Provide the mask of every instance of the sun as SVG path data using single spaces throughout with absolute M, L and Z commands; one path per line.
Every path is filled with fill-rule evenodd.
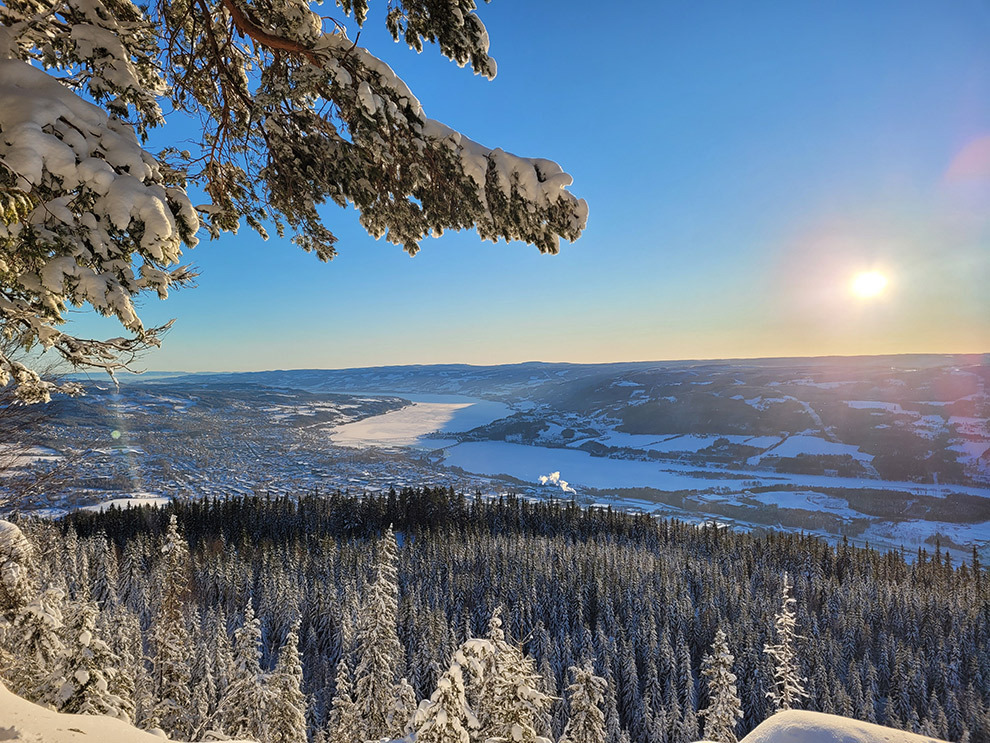
M 852 292 L 857 296 L 864 299 L 872 298 L 881 294 L 885 289 L 888 283 L 887 278 L 882 274 L 876 271 L 867 271 L 856 274 L 853 279 L 851 285 Z

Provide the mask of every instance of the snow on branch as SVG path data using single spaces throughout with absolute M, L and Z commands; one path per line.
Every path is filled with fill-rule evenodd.
M 133 300 L 146 291 L 166 299 L 170 289 L 189 283 L 195 274 L 181 264 L 183 247 L 195 246 L 200 228 L 213 237 L 246 223 L 266 238 L 270 226 L 325 261 L 335 256 L 337 239 L 319 207 L 328 202 L 357 208 L 364 229 L 415 254 L 426 237 L 474 227 L 484 240 L 521 240 L 551 254 L 580 236 L 588 217 L 587 204 L 567 190 L 573 179 L 551 160 L 521 157 L 480 144 L 425 115 L 418 99 L 387 64 L 349 39 L 339 22 L 329 34 L 307 0 L 160 0 L 148 11 L 127 0 L 7 0 L 0 7 L 0 333 L 28 348 L 53 349 L 74 364 L 112 370 L 126 366 L 125 357 L 159 344 L 163 329 L 144 329 Z M 471 0 L 394 0 L 385 19 L 390 33 L 419 51 L 425 42 L 437 44 L 441 53 L 487 77 L 496 75 L 487 33 Z M 149 128 L 162 123 L 160 100 L 199 119 L 203 126 L 184 150 L 174 146 L 154 156 L 138 144 Z M 61 330 L 67 308 L 85 305 L 120 321 L 130 340 L 94 341 L 74 338 Z M 44 400 L 53 389 L 27 367 L 0 356 L 0 387 L 15 384 L 22 400 Z M 365 0 L 342 0 L 337 4 L 361 26 L 367 8 Z M 192 184 L 208 194 L 209 202 L 194 209 L 185 190 Z

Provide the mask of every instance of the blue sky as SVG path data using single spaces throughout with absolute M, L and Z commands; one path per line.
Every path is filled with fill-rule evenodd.
M 457 67 L 429 47 L 418 55 L 393 42 L 372 18 L 359 42 L 386 59 L 419 97 L 427 113 L 488 146 L 556 160 L 575 178 L 571 190 L 590 203 L 586 235 L 551 258 L 524 244 L 482 243 L 472 231 L 425 242 L 416 258 L 362 233 L 355 211 L 327 207 L 329 222 L 340 238 L 339 257 L 326 266 L 277 238 L 265 243 L 247 230 L 198 245 L 187 257 L 201 270 L 198 286 L 141 305 L 146 325 L 178 319 L 163 348 L 143 360 L 146 369 L 233 370 L 447 362 L 598 361 L 917 352 L 990 352 L 990 44 L 990 5 L 978 2 L 628 2 L 615 7 L 579 0 L 496 0 L 479 11 L 489 30 L 500 74 L 491 82 Z M 888 276 L 888 290 L 870 301 L 852 296 L 848 284 L 858 271 L 873 269 Z M 82 332 L 120 334 L 114 326 L 86 318 L 78 323 Z

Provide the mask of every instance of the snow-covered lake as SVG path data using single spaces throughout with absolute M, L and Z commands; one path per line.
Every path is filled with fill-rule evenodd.
M 862 478 L 849 478 L 759 471 L 727 470 L 687 465 L 594 457 L 584 451 L 517 444 L 495 441 L 461 443 L 448 449 L 445 464 L 459 467 L 468 472 L 481 475 L 507 475 L 535 484 L 540 476 L 556 471 L 571 484 L 602 489 L 632 487 L 650 487 L 665 491 L 682 490 L 699 490 L 721 486 L 740 487 L 742 482 L 758 482 L 762 484 L 786 484 L 801 488 L 827 487 L 842 488 L 870 488 L 938 495 L 951 491 L 990 497 L 990 491 L 983 488 L 952 485 L 940 486 Z M 708 471 L 712 477 L 696 476 L 688 473 L 702 473 Z M 739 477 L 728 479 L 719 474 Z
M 592 457 L 587 452 L 569 449 L 551 448 L 495 441 L 461 443 L 449 449 L 445 461 L 446 465 L 460 467 L 468 472 L 484 475 L 507 475 L 535 484 L 540 476 L 557 470 L 568 483 L 602 489 L 647 486 L 663 490 L 702 489 L 728 484 L 725 479 L 694 477 L 670 468 L 649 462 Z
M 512 410 L 505 404 L 456 395 L 412 395 L 402 394 L 403 398 L 410 400 L 413 404 L 397 410 L 337 427 L 331 433 L 331 442 L 336 445 L 356 448 L 369 447 L 409 447 L 425 449 L 435 449 L 457 444 L 456 440 L 428 437 L 434 433 L 464 432 L 512 414 Z

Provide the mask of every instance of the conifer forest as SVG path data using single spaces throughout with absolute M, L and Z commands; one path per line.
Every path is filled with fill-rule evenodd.
M 798 706 L 956 741 L 990 741 L 990 586 L 977 558 L 957 565 L 943 552 L 885 553 L 794 534 L 757 535 L 557 502 L 471 496 L 440 488 L 408 488 L 379 495 L 311 494 L 294 498 L 205 499 L 152 507 L 74 513 L 61 521 L 20 520 L 21 545 L 8 533 L 0 605 L 12 630 L 6 634 L 3 679 L 14 692 L 64 711 L 106 713 L 184 740 L 220 739 L 221 735 L 275 742 L 346 742 L 415 736 L 415 741 L 606 741 L 610 743 L 686 743 L 706 737 L 733 742 L 779 709 Z

